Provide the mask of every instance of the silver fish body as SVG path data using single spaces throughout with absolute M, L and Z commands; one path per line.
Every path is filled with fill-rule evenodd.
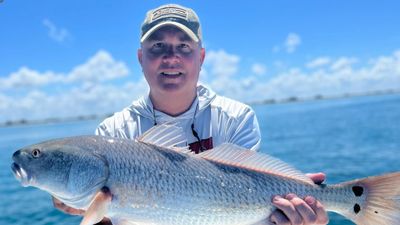
M 106 185 L 113 194 L 115 203 L 110 209 L 110 217 L 114 216 L 113 212 L 118 213 L 123 212 L 127 213 L 122 217 L 160 224 L 251 224 L 266 218 L 272 210 L 271 200 L 274 195 L 279 194 L 296 193 L 301 196 L 312 195 L 324 202 L 332 202 L 338 194 L 334 194 L 330 188 L 323 188 L 274 175 L 261 173 L 242 168 L 211 162 L 201 158 L 196 158 L 170 151 L 157 150 L 154 146 L 148 146 L 137 143 L 130 143 L 135 146 L 135 153 L 129 152 L 130 146 L 125 149 L 113 145 L 118 148 L 108 152 L 120 153 L 107 156 L 110 163 L 110 176 Z M 340 201 L 351 203 L 351 189 L 346 194 L 341 196 Z
M 43 189 L 70 206 L 75 208 L 88 209 L 95 194 L 103 187 L 107 187 L 113 195 L 105 216 L 111 218 L 116 225 L 121 221 L 128 221 L 139 224 L 185 224 L 212 225 L 235 224 L 254 224 L 266 221 L 273 208 L 271 201 L 273 196 L 294 193 L 301 197 L 314 196 L 330 211 L 337 212 L 360 224 L 365 224 L 365 218 L 373 222 L 375 217 L 382 224 L 390 224 L 400 218 L 399 187 L 395 187 L 385 193 L 392 196 L 393 210 L 388 212 L 375 207 L 367 210 L 368 204 L 372 204 L 368 194 L 375 190 L 370 184 L 373 177 L 337 185 L 316 185 L 304 177 L 298 176 L 288 167 L 282 166 L 279 161 L 269 161 L 277 164 L 278 172 L 274 170 L 257 169 L 259 164 L 251 158 L 259 155 L 259 153 L 238 153 L 241 158 L 248 159 L 248 163 L 240 164 L 240 160 L 223 161 L 225 152 L 230 152 L 229 145 L 211 150 L 203 155 L 192 155 L 142 142 L 97 136 L 81 136 L 51 141 L 28 147 L 14 154 L 14 171 L 18 179 L 23 180 L 28 184 Z M 380 181 L 385 184 L 394 179 L 399 184 L 400 173 L 385 175 Z M 38 157 L 32 156 L 34 150 L 41 151 Z M 379 219 L 379 214 L 386 218 L 388 213 L 391 217 L 385 220 Z M 35 161 L 45 161 L 36 166 Z M 376 211 L 375 216 L 371 215 L 370 210 Z M 257 168 L 251 168 L 251 163 L 255 164 Z M 223 156 L 217 156 L 219 151 Z

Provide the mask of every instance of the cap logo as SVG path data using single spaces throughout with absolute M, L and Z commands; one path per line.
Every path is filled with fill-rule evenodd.
M 187 20 L 188 13 L 187 12 L 187 11 L 181 8 L 173 7 L 168 7 L 166 8 L 162 8 L 157 10 L 153 12 L 152 19 L 151 21 L 154 21 L 161 18 L 168 17 L 176 17 L 181 18 Z

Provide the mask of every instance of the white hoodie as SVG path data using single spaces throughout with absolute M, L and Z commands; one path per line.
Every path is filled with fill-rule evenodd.
M 133 103 L 128 107 L 106 119 L 100 124 L 96 130 L 97 135 L 109 136 L 123 138 L 134 139 L 148 130 L 156 124 L 161 124 L 172 121 L 186 131 L 186 137 L 190 147 L 196 153 L 203 150 L 207 150 L 226 142 L 238 145 L 248 149 L 258 150 L 260 146 L 260 136 L 259 125 L 255 113 L 249 106 L 234 100 L 225 97 L 219 96 L 209 89 L 201 85 L 197 86 L 197 97 L 188 111 L 178 116 L 174 117 L 154 109 L 149 96 L 143 97 Z M 194 130 L 197 132 L 199 139 L 196 138 L 190 126 L 194 123 Z M 204 149 L 199 149 L 201 145 Z M 198 143 L 200 138 L 201 144 Z

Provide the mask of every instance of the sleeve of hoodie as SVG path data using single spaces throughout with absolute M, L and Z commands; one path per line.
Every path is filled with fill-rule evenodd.
M 114 137 L 123 138 L 131 138 L 137 135 L 137 131 L 135 126 L 132 126 L 132 124 L 135 124 L 130 115 L 129 111 L 125 110 L 116 113 L 112 116 L 107 118 L 102 122 L 100 123 L 95 131 L 96 136 L 97 135 Z
M 237 123 L 236 126 L 232 126 L 232 128 L 236 127 L 236 129 L 234 130 L 229 142 L 252 150 L 258 151 L 260 147 L 261 136 L 258 121 L 256 116 L 253 110 L 248 106 L 244 114 L 240 115 L 235 122 Z
M 110 120 L 112 119 L 108 118 L 107 119 L 100 123 L 96 129 L 95 131 L 95 135 L 107 136 L 114 137 L 114 132 L 111 131 L 115 130 L 111 128 Z
M 257 118 L 252 108 L 242 103 L 233 100 L 228 98 L 219 96 L 213 102 L 213 106 L 215 115 L 213 117 L 213 125 L 217 130 L 214 137 L 212 137 L 216 139 L 216 144 L 220 144 L 225 142 L 232 143 L 245 148 L 257 151 L 259 150 L 260 146 L 261 137 L 260 130 Z

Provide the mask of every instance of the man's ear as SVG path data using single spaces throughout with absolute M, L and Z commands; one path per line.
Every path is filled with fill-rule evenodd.
M 138 49 L 137 54 L 138 60 L 141 65 L 142 65 L 142 49 L 140 49 L 142 48 Z
M 205 48 L 201 48 L 200 53 L 200 57 L 201 65 L 203 64 L 205 57 L 205 53 L 206 55 L 205 50 Z

